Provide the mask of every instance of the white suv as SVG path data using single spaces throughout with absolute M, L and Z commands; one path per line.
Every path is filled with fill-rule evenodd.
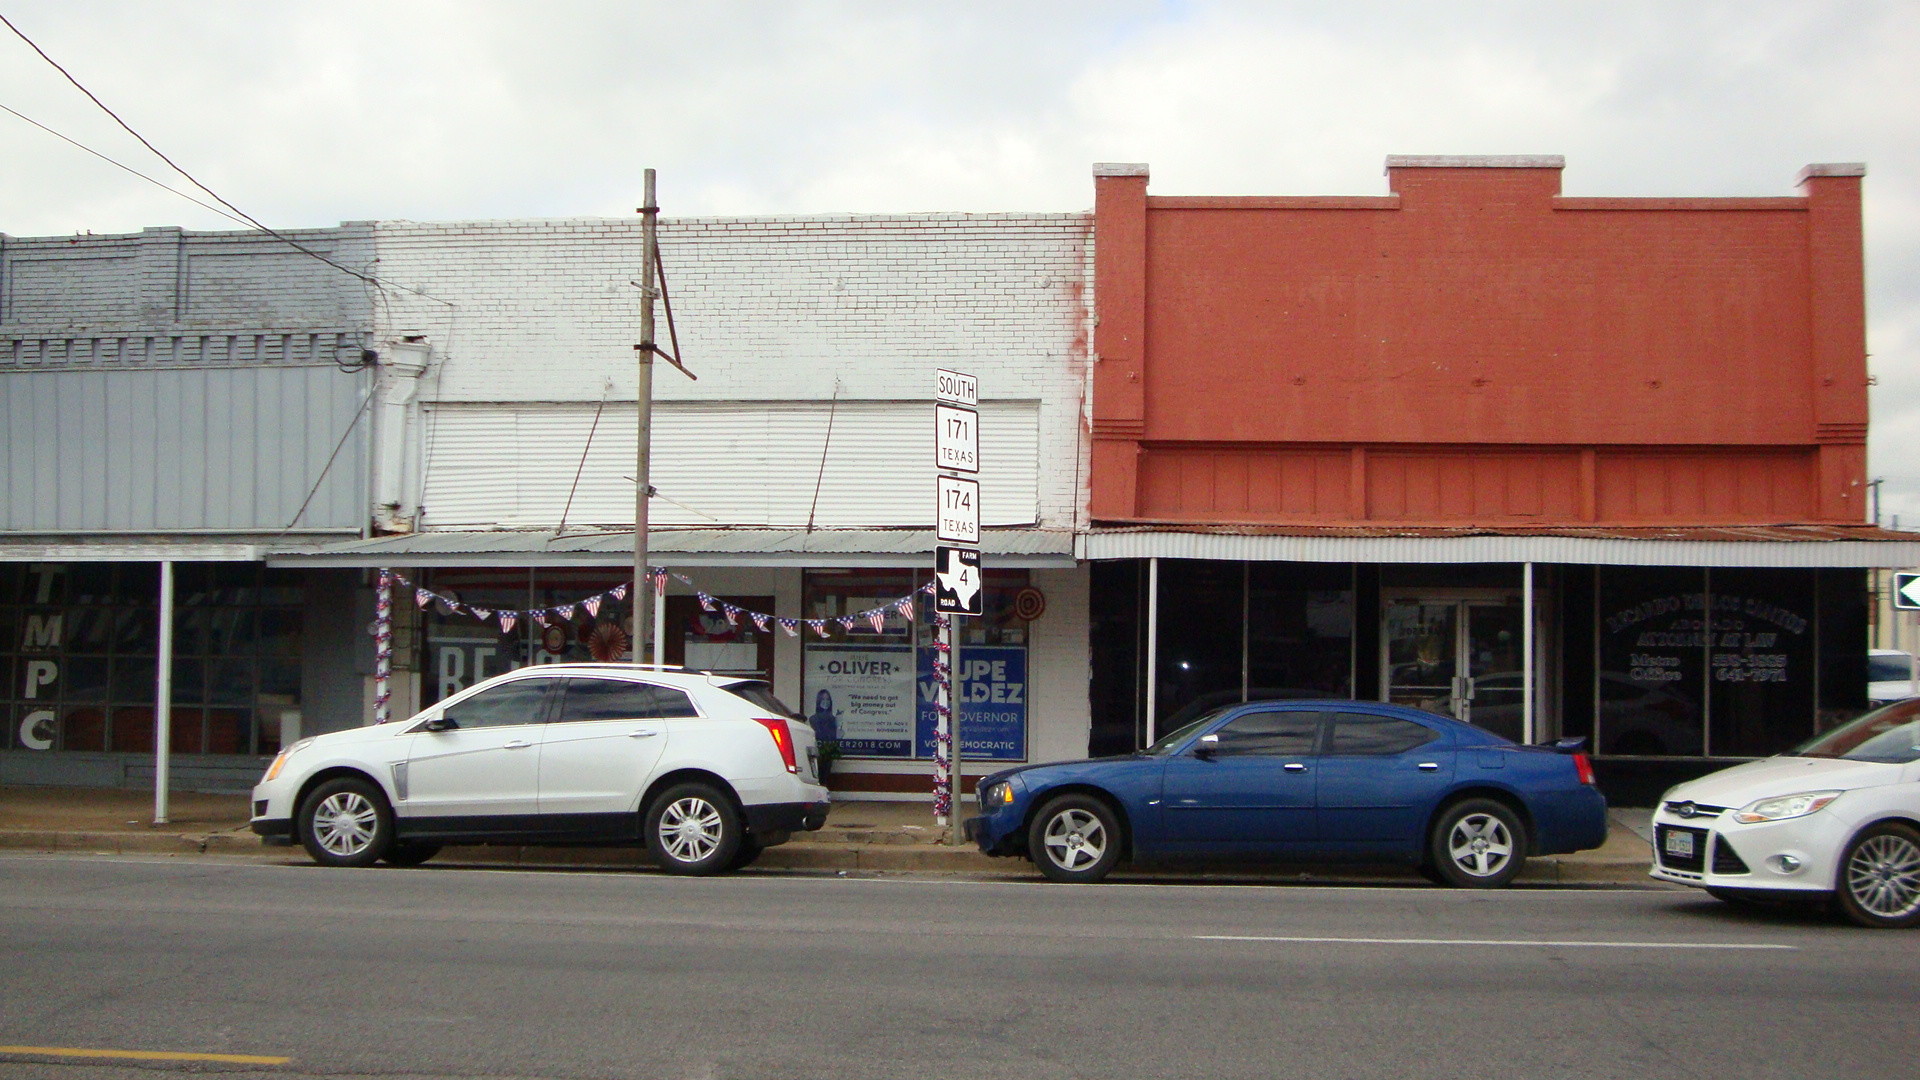
M 448 843 L 645 844 L 670 873 L 711 874 L 742 867 L 796 830 L 817 830 L 825 822 L 830 796 L 818 780 L 816 739 L 810 727 L 776 699 L 765 682 L 623 664 L 570 664 L 527 667 L 484 681 L 403 721 L 303 738 L 279 753 L 252 794 L 252 829 L 270 843 L 302 843 L 316 862 L 332 866 L 418 865 Z

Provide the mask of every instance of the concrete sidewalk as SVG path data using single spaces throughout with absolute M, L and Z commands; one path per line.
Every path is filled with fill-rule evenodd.
M 169 795 L 169 824 L 154 825 L 151 792 L 15 786 L 0 787 L 0 849 L 48 852 L 246 857 L 271 861 L 307 861 L 300 848 L 267 847 L 249 829 L 246 796 L 179 792 Z M 1032 879 L 1039 875 L 1025 860 L 987 857 L 970 846 L 953 847 L 925 802 L 836 801 L 825 827 L 765 852 L 755 868 L 887 873 L 926 872 Z M 1530 859 L 1521 881 L 1646 884 L 1650 857 L 1648 810 L 1611 810 L 1612 828 L 1606 844 L 1592 851 Z M 1419 881 L 1411 871 L 1392 867 L 1217 864 L 1148 869 L 1120 868 L 1116 878 L 1146 880 Z M 593 867 L 638 867 L 650 865 L 643 852 L 634 849 L 499 845 L 448 847 L 430 865 Z

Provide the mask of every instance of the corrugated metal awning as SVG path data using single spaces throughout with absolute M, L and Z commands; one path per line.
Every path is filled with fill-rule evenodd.
M 121 535 L 110 533 L 86 535 L 19 533 L 0 533 L 0 562 L 244 562 L 259 561 L 268 545 L 321 544 L 341 536 L 358 536 L 357 530 L 313 530 L 294 535 L 207 533 Z
M 1141 524 L 1098 526 L 1080 537 L 1076 551 L 1082 559 L 1094 561 L 1159 557 L 1237 561 L 1393 563 L 1531 563 L 1593 565 L 1848 568 L 1920 566 L 1920 534 L 1865 525 L 1678 526 L 1623 528 L 1565 528 L 1330 526 L 1230 526 Z
M 268 565 L 284 567 L 571 566 L 631 566 L 633 532 L 442 531 L 376 538 L 329 545 L 280 546 L 265 553 Z M 649 561 L 665 566 L 909 567 L 929 566 L 937 542 L 931 529 L 817 530 L 739 528 L 652 530 L 649 537 Z M 1075 564 L 1073 533 L 1064 530 L 983 529 L 979 545 L 991 568 L 1069 567 Z

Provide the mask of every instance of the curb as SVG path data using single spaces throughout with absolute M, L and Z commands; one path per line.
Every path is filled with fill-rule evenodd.
M 882 833 L 792 842 L 766 851 L 754 865 L 763 869 L 876 873 L 932 873 L 991 879 L 1040 880 L 1039 872 L 1021 859 L 991 857 L 972 849 L 958 849 L 910 837 Z M 77 854 L 249 857 L 305 862 L 299 849 L 268 846 L 247 832 L 188 833 L 0 830 L 0 850 Z M 1121 876 L 1132 880 L 1268 883 L 1376 882 L 1382 884 L 1425 883 L 1410 870 L 1384 866 L 1304 864 L 1225 867 L 1198 864 L 1174 867 L 1126 868 Z M 448 847 L 434 861 L 442 865 L 628 869 L 651 869 L 651 860 L 638 848 L 494 845 Z M 1517 880 L 1529 884 L 1647 884 L 1649 865 L 1645 860 L 1583 860 L 1559 855 L 1531 858 Z

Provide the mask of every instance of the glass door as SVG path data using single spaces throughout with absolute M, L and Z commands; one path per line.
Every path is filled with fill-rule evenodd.
M 1388 701 L 1459 718 L 1518 741 L 1523 735 L 1523 610 L 1517 596 L 1464 597 L 1412 596 L 1387 597 L 1383 612 L 1383 683 Z
M 1388 702 L 1458 717 L 1461 604 L 1457 601 L 1398 598 L 1387 600 L 1383 616 L 1384 685 Z

